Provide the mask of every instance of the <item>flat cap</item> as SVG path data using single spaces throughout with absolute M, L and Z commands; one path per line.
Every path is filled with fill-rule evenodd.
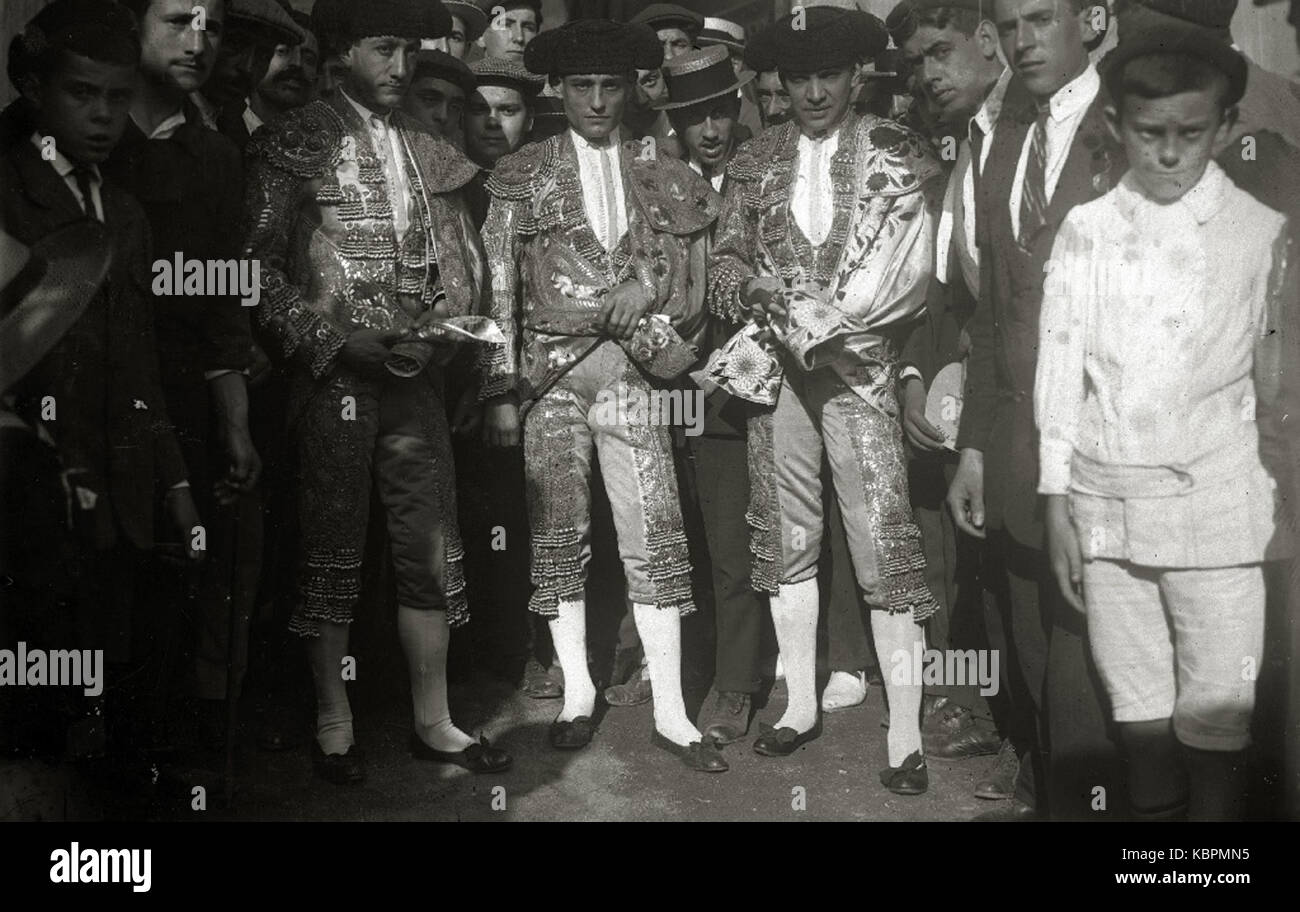
M 545 76 L 532 73 L 513 59 L 497 57 L 485 57 L 470 64 L 470 69 L 476 78 L 478 86 L 495 85 L 517 89 L 527 98 L 537 94 L 545 84 Z
M 414 79 L 433 76 L 459 86 L 467 97 L 473 94 L 477 84 L 476 76 L 463 61 L 445 52 L 434 49 L 422 49 L 416 54 Z
M 655 29 L 676 27 L 686 32 L 693 39 L 705 28 L 705 17 L 680 5 L 669 3 L 652 3 L 631 18 L 630 23 L 643 24 Z

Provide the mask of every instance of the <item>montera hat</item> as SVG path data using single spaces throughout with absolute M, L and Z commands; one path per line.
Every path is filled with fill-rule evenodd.
M 409 40 L 446 37 L 451 29 L 451 16 L 439 0 L 355 0 L 347 7 L 346 26 L 347 38 L 352 40 L 369 37 L 391 36 Z
M 733 50 L 740 52 L 744 50 L 746 42 L 746 32 L 743 26 L 726 19 L 711 17 L 705 17 L 704 26 L 696 38 L 696 44 L 700 47 L 706 47 L 712 45 L 721 45 Z
M 824 68 L 848 66 L 877 56 L 887 47 L 888 37 L 883 24 L 877 17 L 861 11 L 829 7 L 801 7 L 765 29 L 749 41 L 745 54 L 745 64 L 757 72 L 766 72 L 774 69 L 784 72 L 811 72 Z
M 1236 0 L 1143 0 L 1129 3 L 1122 10 L 1122 25 L 1117 46 L 1102 59 L 1100 70 L 1107 89 L 1113 97 L 1119 97 L 1125 64 L 1141 56 L 1177 53 L 1200 59 L 1218 68 L 1229 78 L 1228 104 L 1236 104 L 1245 93 L 1248 69 L 1245 57 L 1232 46 L 1230 24 L 1237 5 Z
M 656 69 L 663 63 L 663 48 L 654 31 L 649 26 L 598 19 L 574 19 L 559 28 L 541 32 L 525 46 L 523 62 L 527 70 L 553 77 L 583 74 L 622 74 L 633 69 Z
M 470 64 L 470 68 L 476 78 L 478 86 L 493 85 L 516 89 L 527 99 L 531 99 L 539 93 L 545 82 L 546 77 L 530 72 L 514 59 L 499 57 L 485 57 Z
M 668 89 L 668 100 L 657 105 L 658 109 L 671 110 L 686 107 L 704 101 L 734 93 L 758 75 L 752 71 L 746 71 L 738 77 L 731 63 L 729 51 L 723 45 L 714 45 L 682 54 L 664 63 L 663 70 Z

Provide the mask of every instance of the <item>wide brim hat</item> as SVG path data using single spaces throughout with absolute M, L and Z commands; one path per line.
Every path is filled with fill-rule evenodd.
M 785 16 L 752 38 L 745 51 L 744 59 L 747 66 L 758 73 L 776 70 L 783 72 L 812 72 L 822 68 L 843 66 L 875 58 L 888 46 L 888 37 L 883 23 L 877 17 L 861 11 L 827 7 L 804 7 L 795 13 Z
M 630 19 L 630 24 L 642 24 L 654 29 L 678 27 L 694 40 L 705 27 L 705 17 L 700 14 L 679 5 L 670 3 L 652 3 Z
M 733 94 L 756 77 L 755 71 L 747 70 L 737 77 L 727 49 L 719 44 L 678 55 L 664 65 L 663 72 L 668 88 L 668 99 L 653 106 L 658 110 L 671 110 L 683 108 L 712 99 Z
M 1206 61 L 1222 71 L 1229 80 L 1228 105 L 1236 104 L 1244 96 L 1248 77 L 1248 68 L 1244 56 L 1232 46 L 1229 29 L 1209 17 L 1196 20 L 1168 14 L 1144 4 L 1134 4 L 1125 7 L 1118 45 L 1101 60 L 1099 69 L 1107 90 L 1113 99 L 1121 95 L 1123 70 L 1129 62 L 1139 57 L 1163 54 L 1182 54 Z
M 465 26 L 466 32 L 465 38 L 467 42 L 474 42 L 487 30 L 489 19 L 487 12 L 479 5 L 471 0 L 442 0 L 442 4 L 450 15 L 460 17 Z
M 524 47 L 523 63 L 528 70 L 551 77 L 585 74 L 621 74 L 634 69 L 656 69 L 663 63 L 663 48 L 655 32 L 647 26 L 601 19 L 575 19 L 558 28 L 541 32 Z
M 29 249 L 6 232 L 0 231 L 0 290 L 5 310 L 0 322 L 0 391 L 6 391 L 25 376 L 59 341 L 80 318 L 106 278 L 113 258 L 110 235 L 104 225 L 92 219 L 83 219 L 49 233 Z

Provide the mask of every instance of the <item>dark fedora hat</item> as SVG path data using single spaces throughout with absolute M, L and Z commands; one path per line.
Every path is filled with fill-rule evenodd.
M 734 93 L 758 75 L 752 71 L 746 71 L 738 76 L 732 66 L 727 48 L 721 45 L 713 45 L 685 53 L 666 62 L 662 68 L 668 88 L 668 100 L 655 105 L 656 109 L 668 110 L 686 107 L 700 102 Z

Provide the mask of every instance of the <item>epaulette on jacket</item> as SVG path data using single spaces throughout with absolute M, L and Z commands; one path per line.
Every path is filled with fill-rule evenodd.
M 433 193 L 447 193 L 456 191 L 467 185 L 480 170 L 466 155 L 448 141 L 425 128 L 412 118 L 402 117 L 399 123 L 409 139 L 415 159 L 421 163 L 421 172 L 427 182 L 429 191 Z
M 325 102 L 319 100 L 287 113 L 283 117 L 263 127 L 249 142 L 245 155 L 263 159 L 275 166 L 303 178 L 315 177 L 335 166 L 339 157 L 346 128 L 341 116 Z
M 685 236 L 704 229 L 716 219 L 721 209 L 721 198 L 707 181 L 683 162 L 663 155 L 642 156 L 643 145 L 638 141 L 633 140 L 624 144 L 623 152 L 628 163 L 632 186 L 643 211 L 648 215 L 655 230 Z
M 771 166 L 773 159 L 778 157 L 778 151 L 793 144 L 797 127 L 792 121 L 765 129 L 756 136 L 740 145 L 727 167 L 727 174 L 730 179 L 749 182 L 758 180 Z
M 561 136 L 554 136 L 540 142 L 527 144 L 515 152 L 499 159 L 486 184 L 486 188 L 493 197 L 516 201 L 530 200 L 536 187 L 553 169 L 558 160 Z
M 880 195 L 889 195 L 911 192 L 927 181 L 944 172 L 928 143 L 922 134 L 897 122 L 874 115 L 863 116 L 858 126 L 860 143 L 865 139 L 872 154 L 867 164 L 866 188 Z

